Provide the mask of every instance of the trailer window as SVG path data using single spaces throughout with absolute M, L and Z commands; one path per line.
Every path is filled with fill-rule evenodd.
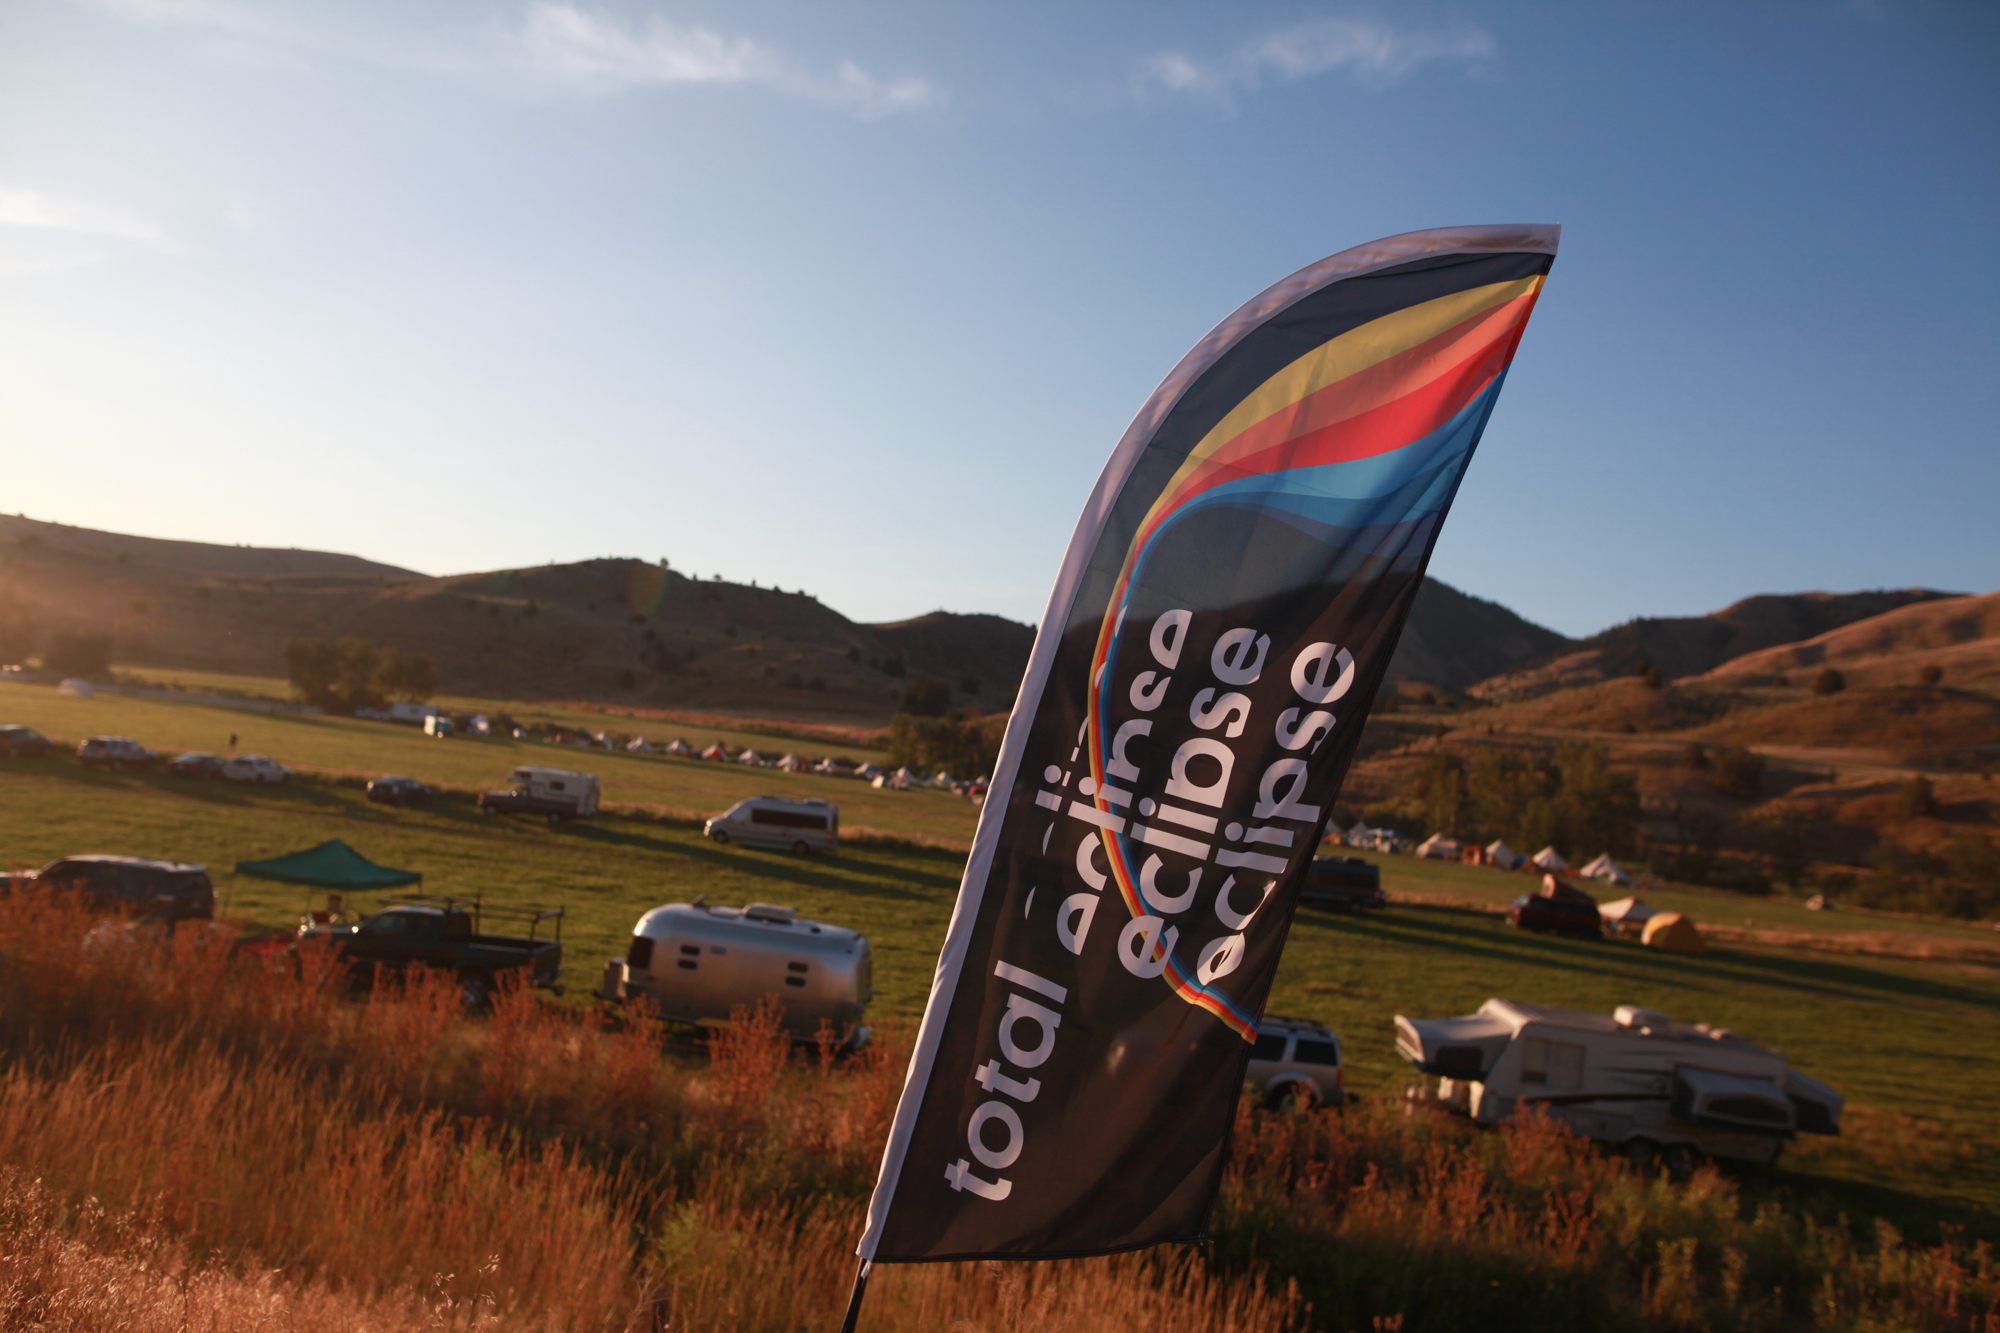
M 1541 1038 L 1525 1038 L 1522 1042 L 1522 1060 L 1520 1080 L 1523 1084 L 1543 1085 L 1548 1082 L 1550 1063 L 1550 1042 Z
M 630 968 L 637 970 L 646 970 L 650 968 L 654 949 L 654 941 L 650 938 L 635 935 L 632 940 L 628 949 L 627 961 Z

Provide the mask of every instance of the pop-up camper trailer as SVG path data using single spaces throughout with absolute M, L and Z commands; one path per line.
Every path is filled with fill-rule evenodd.
M 1498 1123 L 1519 1109 L 1537 1107 L 1578 1134 L 1623 1150 L 1639 1164 L 1661 1161 L 1678 1174 L 1691 1169 L 1703 1155 L 1762 1163 L 1775 1161 L 1785 1142 L 1800 1133 L 1838 1134 L 1843 1098 L 1829 1087 L 1789 1067 L 1785 1057 L 1739 1035 L 1701 1025 L 1676 1024 L 1657 1011 L 1626 1005 L 1611 1015 L 1489 999 L 1474 1015 L 1433 1021 L 1396 1016 L 1398 1052 L 1421 1071 L 1439 1077 L 1438 1101 L 1484 1125 Z

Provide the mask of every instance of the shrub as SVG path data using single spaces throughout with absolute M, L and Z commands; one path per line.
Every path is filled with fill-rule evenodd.
M 1829 695 L 1841 692 L 1845 689 L 1845 680 L 1843 674 L 1835 668 L 1825 667 L 1814 677 L 1811 687 L 1813 693 L 1817 695 Z

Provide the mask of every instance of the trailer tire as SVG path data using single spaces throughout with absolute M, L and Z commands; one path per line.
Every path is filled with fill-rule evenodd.
M 490 978 L 478 975 L 469 974 L 460 977 L 460 992 L 462 1005 L 469 1013 L 484 1013 L 491 1007 L 492 985 Z
M 730 836 L 724 831 L 718 828 L 709 835 L 713 841 L 719 845 L 727 846 L 730 842 Z
M 1666 1146 L 1661 1155 L 1661 1162 L 1668 1174 L 1676 1181 L 1684 1181 L 1691 1177 L 1702 1163 L 1704 1156 L 1695 1146 L 1684 1142 Z
M 1636 1137 L 1627 1141 L 1623 1146 L 1625 1158 L 1635 1172 L 1651 1174 L 1657 1166 L 1660 1149 L 1658 1144 L 1649 1138 Z
M 802 840 L 793 842 L 791 849 L 794 855 L 805 857 L 810 855 L 811 849 L 807 843 Z

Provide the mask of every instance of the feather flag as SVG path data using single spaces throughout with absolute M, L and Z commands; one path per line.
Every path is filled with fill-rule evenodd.
M 1065 556 L 1009 725 L 977 831 L 859 1247 L 863 1262 L 1086 1255 L 1201 1237 L 1225 1161 L 1227 1131 L 1306 866 L 1315 852 L 1434 545 L 1555 257 L 1556 227 L 1496 226 L 1414 232 L 1345 251 L 1281 281 L 1240 308 L 1197 345 L 1150 398 L 1104 468 Z

